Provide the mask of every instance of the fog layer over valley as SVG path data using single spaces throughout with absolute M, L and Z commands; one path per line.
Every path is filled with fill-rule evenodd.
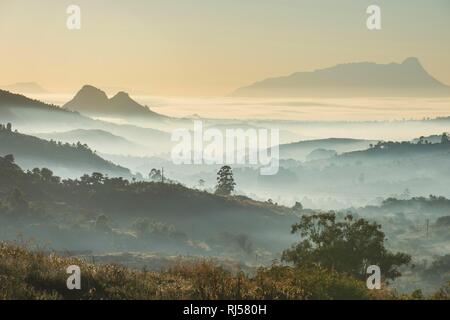
M 74 97 L 56 106 L 0 89 L 0 240 L 31 240 L 47 249 L 92 257 L 98 261 L 113 261 L 135 266 L 157 269 L 171 263 L 179 255 L 187 259 L 200 256 L 214 257 L 224 264 L 240 265 L 251 272 L 255 267 L 269 264 L 298 239 L 289 231 L 300 217 L 333 210 L 339 220 L 349 213 L 381 224 L 390 249 L 411 254 L 418 269 L 405 268 L 405 276 L 394 283 L 400 290 L 411 290 L 416 285 L 430 291 L 437 289 L 449 274 L 450 236 L 450 156 L 448 98 L 416 99 L 411 106 L 409 98 L 381 99 L 360 99 L 366 104 L 356 106 L 357 100 L 302 101 L 298 99 L 263 99 L 225 98 L 208 106 L 224 108 L 209 118 L 205 100 L 195 109 L 187 102 L 184 111 L 180 100 L 157 98 L 142 104 L 123 91 L 111 96 L 92 86 L 85 86 Z M 171 140 L 172 131 L 182 128 L 193 131 L 194 121 L 202 121 L 204 129 L 215 129 L 224 134 L 230 129 L 254 130 L 278 129 L 281 141 L 268 152 L 280 162 L 276 175 L 260 175 L 260 165 L 230 164 L 236 186 L 230 196 L 217 193 L 218 173 L 224 165 L 188 164 L 176 165 L 170 154 L 176 142 Z M 384 111 L 398 105 L 411 110 L 409 120 L 401 120 L 394 111 L 385 118 Z M 369 110 L 369 119 L 358 119 L 358 109 Z M 265 106 L 268 117 L 258 117 L 255 113 Z M 433 277 L 433 270 L 443 265 L 445 270 Z M 246 147 L 246 157 L 256 150 Z M 336 120 L 332 113 L 341 114 Z

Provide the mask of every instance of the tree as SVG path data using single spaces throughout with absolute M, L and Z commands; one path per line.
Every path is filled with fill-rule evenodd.
M 234 190 L 236 184 L 234 181 L 233 174 L 232 170 L 230 166 L 223 166 L 219 171 L 217 174 L 217 182 L 216 189 L 215 193 L 219 195 L 230 195 Z
M 206 181 L 203 179 L 199 179 L 198 184 L 199 188 L 203 188 L 205 185 Z
M 303 211 L 303 206 L 300 202 L 296 201 L 292 209 L 294 210 L 292 211 L 299 212 Z
M 53 172 L 50 170 L 46 168 L 42 168 L 40 172 L 41 177 L 44 182 L 49 182 L 51 181 L 53 176 Z
M 158 182 L 162 180 L 162 174 L 161 170 L 153 168 L 150 172 L 149 175 L 150 180 L 153 181 L 158 181 Z
M 10 132 L 12 131 L 12 124 L 11 123 L 7 123 L 6 130 Z
M 105 179 L 104 175 L 102 173 L 94 172 L 93 172 L 91 176 L 91 180 L 93 185 L 96 186 L 102 184 L 104 184 L 103 183 Z
M 441 144 L 447 144 L 449 143 L 449 139 L 447 133 L 443 133 L 441 139 Z
M 11 154 L 7 154 L 9 155 L 4 156 L 4 159 L 9 162 L 12 163 L 14 163 L 15 159 L 13 155 Z
M 385 235 L 381 230 L 381 226 L 363 219 L 354 220 L 351 215 L 346 216 L 343 221 L 337 222 L 335 212 L 302 216 L 299 223 L 292 225 L 292 233 L 299 233 L 302 240 L 290 249 L 283 251 L 282 260 L 299 265 L 316 265 L 340 272 L 346 273 L 361 279 L 365 279 L 368 266 L 373 265 L 379 266 L 385 279 L 394 279 L 401 276 L 398 267 L 411 261 L 411 257 L 407 254 L 390 252 L 384 247 Z

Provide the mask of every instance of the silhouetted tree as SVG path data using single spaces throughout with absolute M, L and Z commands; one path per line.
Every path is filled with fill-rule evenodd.
M 303 205 L 299 202 L 295 202 L 295 203 L 292 209 L 294 210 L 292 211 L 299 212 L 303 211 Z
M 443 144 L 447 144 L 449 143 L 449 139 L 447 133 L 443 133 L 441 139 L 441 143 Z
M 219 195 L 230 195 L 234 190 L 236 184 L 234 181 L 233 173 L 231 167 L 229 166 L 223 166 L 219 171 L 217 174 L 217 182 L 216 189 L 215 193 Z
M 149 175 L 149 179 L 152 181 L 158 181 L 158 182 L 162 180 L 162 175 L 161 170 L 153 168 L 150 172 Z

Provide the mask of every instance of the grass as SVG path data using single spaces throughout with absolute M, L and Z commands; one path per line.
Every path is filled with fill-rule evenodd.
M 56 300 L 60 299 L 119 300 L 135 299 L 140 300 L 183 300 L 250 299 L 254 300 L 289 299 L 303 300 L 316 299 L 368 299 L 421 298 L 417 294 L 413 297 L 409 296 L 397 297 L 387 290 L 379 290 L 371 291 L 366 288 L 365 283 L 345 275 L 317 267 L 313 268 L 299 268 L 277 265 L 259 269 L 253 277 L 240 273 L 232 273 L 207 260 L 200 260 L 192 262 L 181 262 L 164 271 L 158 272 L 143 271 L 110 264 L 91 264 L 79 258 L 62 257 L 37 251 L 32 251 L 15 244 L 0 242 L 0 299 L 45 299 Z M 66 268 L 71 265 L 78 265 L 81 269 L 81 290 L 68 290 L 66 285 L 67 277 Z M 444 288 L 436 294 L 436 298 L 449 299 L 449 290 Z

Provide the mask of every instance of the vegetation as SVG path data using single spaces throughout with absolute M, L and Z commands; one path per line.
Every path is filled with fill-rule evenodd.
M 450 283 L 431 296 L 425 297 L 419 292 L 415 292 L 410 295 L 399 295 L 385 289 L 370 291 L 365 286 L 365 282 L 344 274 L 319 267 L 292 267 L 275 264 L 270 267 L 261 268 L 252 276 L 239 272 L 235 273 L 228 271 L 208 260 L 178 263 L 167 269 L 160 272 L 152 272 L 127 268 L 117 265 L 95 265 L 78 258 L 63 257 L 38 251 L 31 251 L 22 246 L 8 243 L 0 243 L 0 299 L 137 299 L 151 300 L 160 299 L 192 299 L 196 300 L 219 299 L 248 299 L 255 300 L 290 299 L 301 300 L 334 299 L 415 299 L 419 298 L 450 299 Z M 67 275 L 66 268 L 75 264 L 81 268 L 81 290 L 68 290 L 66 286 Z
M 219 171 L 217 174 L 217 179 L 216 194 L 221 195 L 230 195 L 234 190 L 236 184 L 234 181 L 233 173 L 231 167 L 229 166 L 223 166 Z
M 311 215 L 302 215 L 299 223 L 293 225 L 292 233 L 300 233 L 301 241 L 283 253 L 283 260 L 299 265 L 317 265 L 340 272 L 347 273 L 358 279 L 363 279 L 367 277 L 366 271 L 368 266 L 373 265 L 379 266 L 385 279 L 394 279 L 402 275 L 397 267 L 410 262 L 411 257 L 403 253 L 391 253 L 384 247 L 385 235 L 381 230 L 381 226 L 363 219 L 354 219 L 350 214 L 341 221 L 337 221 L 335 213 L 320 213 Z
M 12 131 L 10 123 L 4 129 L 0 129 L 0 156 L 3 149 L 10 153 L 14 154 L 15 160 L 30 169 L 37 165 L 54 166 L 60 168 L 66 168 L 78 172 L 90 172 L 97 171 L 114 175 L 119 175 L 127 177 L 131 176 L 130 171 L 123 167 L 118 166 L 104 159 L 99 156 L 85 144 L 79 142 L 74 144 L 43 140 L 35 137 Z
M 391 294 L 385 291 L 377 292 L 370 291 L 365 288 L 365 283 L 348 276 L 320 268 L 313 269 L 275 265 L 268 268 L 260 268 L 253 277 L 240 273 L 235 274 L 222 268 L 207 260 L 201 260 L 190 263 L 179 263 L 165 271 L 156 273 L 125 268 L 117 265 L 93 265 L 76 258 L 65 258 L 34 251 L 29 251 L 22 247 L 16 245 L 0 243 L 0 299 L 372 299 L 393 298 Z M 78 265 L 82 271 L 81 291 L 69 291 L 66 286 L 67 273 L 66 268 L 71 265 Z
M 366 299 L 425 298 L 448 299 L 449 287 L 445 286 L 431 297 L 417 291 L 410 295 L 399 295 L 387 288 L 387 281 L 400 277 L 403 266 L 412 260 L 408 254 L 390 252 L 385 245 L 385 235 L 379 224 L 353 215 L 344 215 L 340 212 L 315 212 L 296 203 L 293 208 L 286 208 L 272 203 L 258 202 L 242 196 L 218 196 L 170 182 L 164 183 L 125 180 L 121 178 L 111 178 L 100 173 L 85 175 L 78 179 L 61 179 L 45 168 L 24 172 L 14 162 L 14 156 L 0 158 L 0 217 L 16 221 L 59 222 L 62 211 L 72 218 L 81 213 L 94 220 L 95 230 L 101 234 L 118 234 L 111 215 L 122 215 L 128 221 L 134 221 L 131 227 L 137 239 L 165 242 L 172 238 L 182 242 L 190 242 L 189 236 L 170 224 L 154 219 L 157 212 L 160 217 L 182 212 L 191 220 L 198 214 L 202 221 L 206 212 L 217 212 L 227 207 L 229 213 L 242 217 L 243 207 L 251 222 L 246 228 L 268 221 L 269 213 L 281 222 L 284 212 L 300 218 L 300 222 L 293 225 L 292 232 L 300 234 L 300 242 L 283 253 L 283 260 L 293 264 L 287 265 L 275 263 L 270 267 L 260 268 L 249 274 L 231 272 L 209 261 L 202 260 L 192 263 L 180 263 L 165 271 L 151 272 L 111 265 L 95 265 L 79 259 L 58 257 L 9 244 L 0 245 L 0 298 L 9 299 Z M 406 200 L 388 199 L 376 210 L 395 210 L 408 204 L 417 209 L 419 204 L 437 209 L 440 215 L 448 209 L 449 203 L 447 199 L 433 196 L 429 198 L 413 198 Z M 65 285 L 65 267 L 74 264 L 79 265 L 83 271 L 82 291 L 68 291 Z M 383 274 L 383 290 L 368 291 L 365 284 L 366 267 L 373 264 L 380 266 Z M 424 278 L 437 272 L 445 277 L 448 269 L 448 257 L 444 257 L 424 270 Z M 255 248 L 247 235 L 228 235 L 226 242 L 236 239 L 248 254 L 253 254 Z M 432 279 L 441 286 L 445 278 Z M 151 210 L 153 215 L 138 214 Z M 218 214 L 215 219 L 223 218 L 224 214 Z M 260 223 L 255 217 L 263 217 Z

